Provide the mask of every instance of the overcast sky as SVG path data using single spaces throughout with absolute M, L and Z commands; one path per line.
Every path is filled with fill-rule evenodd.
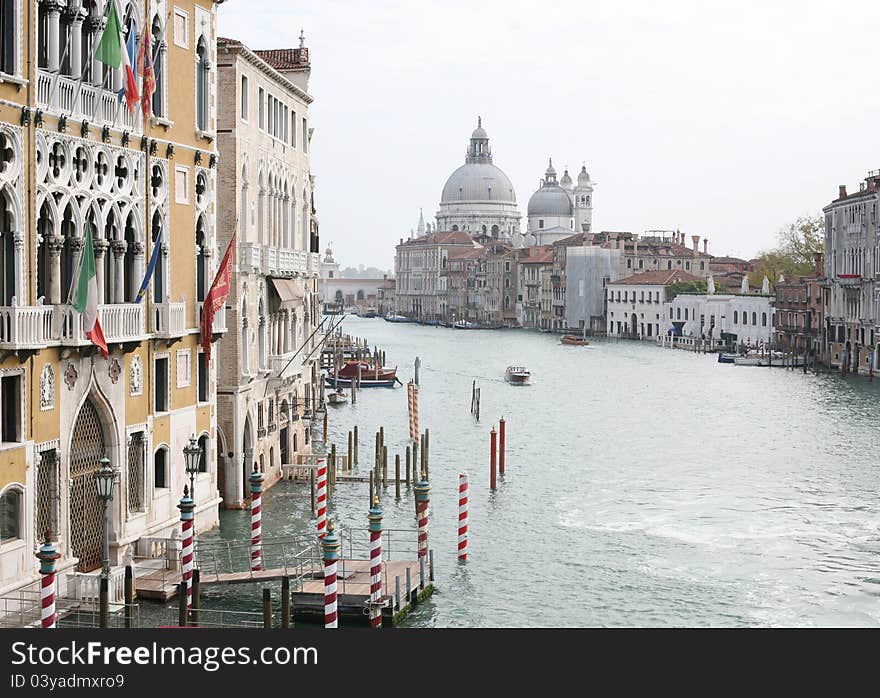
M 482 0 L 430 2 L 407 0 L 231 1 L 219 6 L 219 32 L 258 49 L 296 46 L 303 26 L 311 54 L 311 125 L 315 128 L 312 161 L 323 248 L 331 240 L 339 263 L 393 266 L 394 244 L 417 224 L 420 206 L 432 221 L 446 177 L 464 161 L 468 138 L 481 114 L 497 164 L 514 182 L 524 230 L 526 206 L 551 156 L 560 175 L 566 165 L 574 177 L 584 161 L 595 183 L 594 230 L 675 229 L 708 237 L 710 253 L 748 257 L 775 244 L 776 230 L 798 216 L 819 213 L 845 182 L 852 191 L 870 168 L 880 168 L 876 66 L 880 19 L 875 3 L 771 0 L 724 3 L 679 0 L 611 2 Z

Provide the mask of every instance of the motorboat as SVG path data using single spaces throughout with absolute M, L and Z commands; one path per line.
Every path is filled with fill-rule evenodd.
M 348 395 L 344 392 L 340 390 L 335 390 L 337 391 L 332 392 L 327 395 L 327 399 L 329 403 L 334 405 L 343 404 L 348 401 Z
M 373 318 L 377 317 L 377 311 L 373 308 L 367 308 L 363 310 L 356 313 L 358 317 L 365 318 Z
M 737 357 L 735 354 L 725 353 L 722 352 L 718 354 L 718 362 L 721 363 L 734 364 Z
M 412 319 L 405 316 L 392 313 L 384 316 L 384 320 L 388 322 L 397 323 L 404 323 L 417 322 Z
M 382 380 L 393 380 L 396 376 L 397 367 L 380 367 L 374 366 L 364 361 L 350 360 L 345 363 L 339 370 L 338 375 L 340 378 L 353 379 L 357 377 L 358 373 L 358 368 L 360 365 L 360 371 L 361 379 Z
M 590 343 L 585 339 L 581 337 L 574 335 L 564 335 L 559 342 L 564 345 L 577 346 L 586 346 Z
M 375 379 L 362 377 L 358 384 L 358 389 L 376 387 L 394 387 L 398 384 L 402 384 L 398 378 L 394 377 L 390 379 Z M 336 389 L 347 387 L 351 387 L 355 379 L 329 376 L 325 376 L 325 384 L 329 387 Z
M 506 367 L 505 376 L 505 380 L 513 384 L 518 384 L 520 385 L 527 384 L 530 378 L 530 372 L 524 366 L 513 365 Z

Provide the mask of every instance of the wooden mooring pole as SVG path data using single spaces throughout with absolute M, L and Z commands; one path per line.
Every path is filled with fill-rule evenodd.
M 382 448 L 382 487 L 386 489 L 387 485 L 388 457 L 387 446 L 383 445 Z
M 506 424 L 504 418 L 502 416 L 499 422 L 499 471 L 500 475 L 505 475 L 505 428 Z
M 134 610 L 134 588 L 133 569 L 131 565 L 126 565 L 125 569 L 124 592 L 124 624 L 125 628 L 132 628 L 134 624 L 133 622 Z
M 282 578 L 281 615 L 281 626 L 284 630 L 290 628 L 291 624 L 291 602 L 290 579 L 287 575 Z
M 311 509 L 312 514 L 315 514 L 315 469 L 310 469 L 309 473 L 310 487 Z
M 410 485 L 411 455 L 411 447 L 408 445 L 406 448 L 406 455 L 405 457 L 406 461 L 405 465 L 406 469 L 405 474 L 405 479 L 408 488 Z
M 349 470 L 353 470 L 353 435 L 352 431 L 348 431 L 348 441 L 347 462 L 347 466 Z
M 401 496 L 400 483 L 400 473 L 401 469 L 400 458 L 400 453 L 395 454 L 395 496 L 396 500 L 399 500 Z
M 497 485 L 496 466 L 497 434 L 494 425 L 490 433 L 490 489 L 494 491 Z
M 194 568 L 192 575 L 192 605 L 190 609 L 190 624 L 194 626 L 198 626 L 200 621 L 200 569 Z
M 184 628 L 187 624 L 187 617 L 188 613 L 187 604 L 187 585 L 185 581 L 181 581 L 178 586 L 178 625 Z
M 359 443 L 358 434 L 358 427 L 357 425 L 354 426 L 353 443 L 353 450 L 354 464 L 357 465 L 358 463 L 358 441 Z
M 268 588 L 263 588 L 262 592 L 263 612 L 263 629 L 271 629 L 272 625 L 272 611 L 271 590 Z

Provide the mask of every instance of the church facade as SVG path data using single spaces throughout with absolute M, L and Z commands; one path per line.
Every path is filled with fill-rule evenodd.
M 528 226 L 523 242 L 525 246 L 552 244 L 578 233 L 590 233 L 592 228 L 593 185 L 584 165 L 575 184 L 566 169 L 561 180 L 557 180 L 557 174 L 551 159 L 538 190 L 534 192 L 528 203 Z

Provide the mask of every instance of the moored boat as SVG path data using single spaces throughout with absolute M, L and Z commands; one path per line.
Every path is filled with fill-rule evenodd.
M 327 399 L 330 404 L 341 404 L 345 403 L 348 399 L 348 395 L 344 392 L 340 390 L 335 390 L 337 391 L 332 392 L 327 395 Z
M 735 354 L 723 353 L 723 352 L 718 354 L 718 362 L 723 363 L 734 364 L 736 358 L 737 358 Z
M 415 322 L 415 321 L 405 316 L 396 314 L 389 314 L 384 316 L 384 320 L 388 322 L 399 323 L 404 323 Z
M 393 387 L 401 381 L 397 378 L 375 380 L 362 377 L 358 384 L 358 388 L 383 387 Z M 332 376 L 325 376 L 325 384 L 336 389 L 344 387 L 351 387 L 352 383 L 354 379 L 340 378 L 336 378 Z
M 561 338 L 560 343 L 564 345 L 579 346 L 586 346 L 590 343 L 587 340 L 582 338 L 575 335 L 565 335 Z
M 523 366 L 512 365 L 507 367 L 505 374 L 505 380 L 511 383 L 520 385 L 528 383 L 530 376 L 530 372 Z
M 379 367 L 373 366 L 364 361 L 350 360 L 344 366 L 340 368 L 338 374 L 340 378 L 353 379 L 357 377 L 359 364 L 360 366 L 361 379 L 382 380 L 393 380 L 396 376 L 397 367 Z

